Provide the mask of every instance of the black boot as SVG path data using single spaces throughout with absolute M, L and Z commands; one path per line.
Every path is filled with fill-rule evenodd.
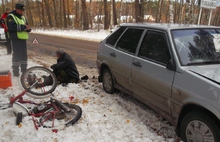
M 12 67 L 13 71 L 13 76 L 18 77 L 19 77 L 19 67 L 18 66 L 14 66 Z
M 22 62 L 21 65 L 21 72 L 24 73 L 27 69 L 27 64 Z

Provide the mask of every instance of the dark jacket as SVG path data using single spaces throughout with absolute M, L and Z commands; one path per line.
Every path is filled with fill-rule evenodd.
M 13 39 L 18 39 L 17 34 L 17 32 L 24 31 L 25 31 L 26 27 L 27 24 L 28 26 L 28 24 L 26 21 L 26 25 L 20 25 L 20 26 L 18 29 L 16 22 L 12 16 L 10 15 L 8 15 L 6 19 L 7 28 L 9 33 L 10 38 Z M 12 14 L 16 16 L 20 19 L 22 19 L 22 15 L 18 14 L 14 9 L 13 11 L 8 14 Z
M 70 78 L 77 79 L 78 82 L 79 78 L 79 74 L 75 64 L 71 57 L 66 53 L 64 52 L 61 56 L 61 58 L 59 59 L 57 59 L 57 64 L 52 65 L 51 68 L 55 71 L 64 70 Z

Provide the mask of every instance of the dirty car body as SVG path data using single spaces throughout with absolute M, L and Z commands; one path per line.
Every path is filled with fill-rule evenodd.
M 219 118 L 220 120 L 220 28 L 212 26 L 184 25 L 178 24 L 124 24 L 103 40 L 100 44 L 97 54 L 97 65 L 99 72 L 99 81 L 103 83 L 103 89 L 108 93 L 113 93 L 116 88 L 133 96 L 150 107 L 166 119 L 176 127 L 177 135 L 181 137 L 184 141 L 199 141 L 208 140 L 215 142 L 219 141 L 220 127 Z
M 6 42 L 6 36 L 4 30 L 4 28 L 0 28 L 0 44 L 5 44 Z

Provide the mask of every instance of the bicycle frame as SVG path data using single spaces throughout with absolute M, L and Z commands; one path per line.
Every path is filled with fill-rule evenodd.
M 18 113 L 18 112 L 22 112 L 23 115 L 33 116 L 32 118 L 33 121 L 36 129 L 38 130 L 39 125 L 40 126 L 46 121 L 51 118 L 52 115 L 53 121 L 52 128 L 54 125 L 55 114 L 59 111 L 59 110 L 57 106 L 51 101 L 49 102 L 52 104 L 45 103 L 49 109 L 50 108 L 51 108 L 49 112 L 45 112 L 48 110 L 41 111 L 38 113 L 34 113 L 31 111 L 25 106 L 22 104 L 31 104 L 38 105 L 40 104 L 33 101 L 27 100 L 23 100 L 23 96 L 28 92 L 28 89 L 30 89 L 39 81 L 37 81 L 32 85 L 26 90 L 25 90 L 18 95 L 14 97 L 15 96 L 10 96 L 9 99 L 10 103 L 9 101 L 9 107 L 13 107 L 14 110 Z M 43 115 L 44 114 L 49 114 L 42 123 L 42 124 L 37 125 L 38 122 L 33 117 L 39 117 Z M 55 110 L 52 110 L 52 106 L 53 108 Z
M 12 96 L 10 96 L 9 101 L 10 101 L 9 106 L 10 107 L 18 100 L 20 101 L 18 102 L 25 103 L 35 103 L 32 101 L 24 101 L 22 97 L 26 94 L 24 93 L 27 93 L 29 89 L 33 88 L 41 79 L 40 79 L 34 83 L 29 87 L 21 93 L 18 95 L 14 97 Z
M 72 125 L 79 120 L 82 114 L 82 110 L 80 106 L 73 104 L 67 103 L 63 103 L 55 98 L 54 98 L 52 93 L 55 89 L 57 85 L 57 81 L 56 77 L 53 72 L 46 68 L 39 66 L 35 66 L 37 67 L 32 67 L 26 70 L 22 75 L 20 79 L 21 85 L 24 90 L 16 96 L 12 95 L 8 95 L 9 103 L 1 102 L 0 100 L 0 109 L 4 109 L 12 107 L 14 111 L 17 115 L 16 116 L 16 125 L 20 125 L 22 118 L 25 114 L 27 116 L 31 116 L 35 127 L 37 131 L 39 127 L 52 128 L 52 131 L 57 132 L 58 129 L 63 129 L 68 126 Z M 36 102 L 29 100 L 24 100 L 23 97 L 25 95 L 34 98 L 38 99 L 42 99 L 50 97 L 50 100 L 44 101 Z M 48 81 L 53 81 L 53 84 L 47 84 Z M 72 100 L 74 97 L 69 98 Z M 30 105 L 24 105 L 28 103 Z

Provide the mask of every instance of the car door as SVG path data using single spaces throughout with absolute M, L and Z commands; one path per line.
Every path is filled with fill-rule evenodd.
M 145 103 L 153 105 L 153 106 L 158 108 L 169 113 L 171 113 L 169 107 L 169 99 L 171 96 L 171 92 L 172 84 L 174 76 L 174 71 L 168 70 L 166 66 L 170 58 L 171 58 L 166 38 L 166 34 L 162 32 L 152 31 L 147 31 L 140 46 L 140 48 L 137 55 L 134 59 L 132 65 L 132 70 L 131 81 L 132 87 L 134 94 L 139 96 L 140 98 L 144 100 Z
M 131 92 L 132 89 L 130 85 L 131 67 L 133 59 L 135 53 L 141 36 L 142 36 L 144 29 L 127 28 L 127 29 L 120 38 L 117 43 L 115 47 L 110 54 L 113 58 L 113 62 L 111 68 L 112 74 L 114 75 L 116 82 L 128 90 L 130 90 Z

